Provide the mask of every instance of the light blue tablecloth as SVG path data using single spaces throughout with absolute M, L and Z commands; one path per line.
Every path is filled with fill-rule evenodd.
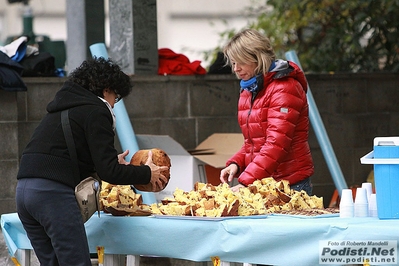
M 104 246 L 106 254 L 151 255 L 197 261 L 210 261 L 212 256 L 219 256 L 222 261 L 256 263 L 279 265 L 319 265 L 320 245 L 326 241 L 374 241 L 399 240 L 399 220 L 381 220 L 372 217 L 362 218 L 340 218 L 335 215 L 316 217 L 297 217 L 281 215 L 274 215 L 261 218 L 242 218 L 214 221 L 155 218 L 151 217 L 116 217 L 103 213 L 99 219 L 95 214 L 86 224 L 86 228 L 91 252 L 96 253 L 96 246 Z M 6 243 L 12 254 L 16 248 L 23 249 L 32 249 L 16 213 L 1 215 L 1 224 Z

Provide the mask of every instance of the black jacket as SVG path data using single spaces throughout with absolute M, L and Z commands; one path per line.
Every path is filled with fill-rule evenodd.
M 4 53 L 0 51 L 0 88 L 6 91 L 26 91 L 27 87 L 21 78 L 23 71 L 23 67 L 18 63 L 10 58 Z
M 95 171 L 101 179 L 110 183 L 123 185 L 132 184 L 148 184 L 152 175 L 149 166 L 120 165 L 117 159 L 118 152 L 114 147 L 114 132 L 112 115 L 104 102 L 91 92 L 71 82 L 67 81 L 57 93 L 53 101 L 48 104 L 47 108 L 48 112 L 34 132 L 33 135 L 22 155 L 17 179 L 34 177 L 50 179 L 66 184 L 73 188 L 82 180 Z M 74 177 L 72 163 L 68 151 L 61 124 L 61 111 L 69 108 L 69 117 L 78 157 L 80 173 L 80 179 Z

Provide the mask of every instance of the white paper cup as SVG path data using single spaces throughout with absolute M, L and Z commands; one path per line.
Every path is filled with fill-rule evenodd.
M 367 192 L 365 188 L 357 188 L 356 193 L 354 207 L 354 217 L 366 217 L 369 215 L 368 212 L 369 210 L 367 196 Z
M 353 217 L 354 215 L 354 207 L 352 190 L 350 189 L 343 189 L 341 193 L 340 208 L 340 217 L 343 218 Z
M 369 216 L 374 217 L 378 217 L 377 208 L 376 198 L 376 194 L 374 193 L 373 192 L 370 196 L 369 205 Z
M 372 193 L 372 184 L 370 183 L 362 183 L 362 188 L 366 189 L 366 193 L 368 201 L 370 200 L 370 196 Z
M 340 204 L 340 218 L 350 218 L 354 217 L 354 205 L 345 205 L 341 206 Z
M 368 204 L 363 204 L 355 203 L 354 206 L 354 217 L 368 217 L 369 215 Z
M 366 189 L 364 188 L 357 188 L 356 193 L 355 199 L 355 203 L 362 204 L 368 204 L 367 193 Z
M 352 204 L 353 206 L 353 197 L 352 190 L 350 189 L 342 189 L 340 202 L 340 206 L 342 204 L 346 205 L 344 204 Z

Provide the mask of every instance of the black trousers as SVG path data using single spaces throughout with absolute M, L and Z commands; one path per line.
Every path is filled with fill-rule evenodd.
M 74 189 L 58 182 L 39 178 L 26 178 L 18 181 L 16 193 L 17 212 L 29 239 L 41 265 L 52 266 L 64 265 L 85 266 L 91 266 L 90 256 L 84 224 L 74 194 Z

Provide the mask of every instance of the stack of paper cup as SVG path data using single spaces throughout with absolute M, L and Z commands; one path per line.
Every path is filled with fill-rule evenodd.
M 362 183 L 362 188 L 366 189 L 366 193 L 368 201 L 370 201 L 370 196 L 372 193 L 372 184 L 370 183 Z
M 369 216 L 374 217 L 378 217 L 377 208 L 376 198 L 376 194 L 374 193 L 370 195 L 369 206 Z
M 369 206 L 368 208 L 367 192 L 365 188 L 357 188 L 356 193 L 355 201 L 354 206 L 354 217 L 366 217 L 368 216 Z
M 340 207 L 340 217 L 343 218 L 353 217 L 354 215 L 354 205 L 352 191 L 351 189 L 343 189 L 341 194 Z

